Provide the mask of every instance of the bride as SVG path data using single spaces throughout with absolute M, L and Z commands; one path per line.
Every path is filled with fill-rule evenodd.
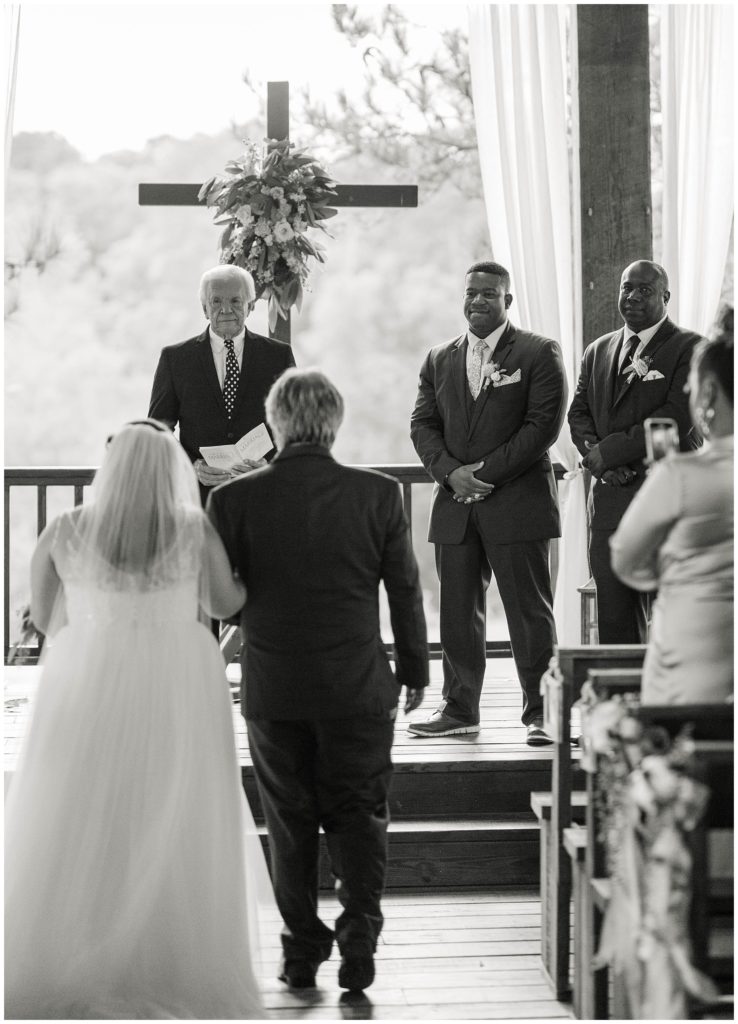
M 55 518 L 41 535 L 31 563 L 32 619 L 47 636 L 47 650 L 27 739 L 6 800 L 5 905 L 5 985 L 7 1018 L 239 1019 L 264 1017 L 253 965 L 259 947 L 255 935 L 257 897 L 271 890 L 256 831 L 241 788 L 228 687 L 217 642 L 198 618 L 198 603 L 214 618 L 230 617 L 245 602 L 245 587 L 233 577 L 222 544 L 200 508 L 196 477 L 186 456 L 168 429 L 152 419 L 128 423 L 113 439 L 94 482 L 91 502 Z

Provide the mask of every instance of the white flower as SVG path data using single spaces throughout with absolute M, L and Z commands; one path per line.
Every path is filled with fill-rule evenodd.
M 248 204 L 244 204 L 235 211 L 235 217 L 244 225 L 249 224 L 253 219 L 251 208 Z
M 271 229 L 269 224 L 264 218 L 260 218 L 254 228 L 255 234 L 263 238 L 270 234 Z
M 273 231 L 274 236 L 278 242 L 284 242 L 288 241 L 294 237 L 294 233 L 288 222 L 285 220 L 280 220 L 275 225 Z
M 648 356 L 642 357 L 636 357 L 634 356 L 624 371 L 629 374 L 626 382 L 630 383 L 636 375 L 640 379 L 644 378 L 648 372 L 652 357 Z
M 503 375 L 507 371 L 497 363 L 490 361 L 482 366 L 483 389 L 489 388 L 490 381 L 495 383 L 499 383 Z
M 279 200 L 283 199 L 284 195 L 284 189 L 278 186 L 275 186 L 269 190 L 269 194 L 274 198 Z

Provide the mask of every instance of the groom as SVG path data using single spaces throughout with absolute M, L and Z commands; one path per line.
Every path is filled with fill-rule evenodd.
M 466 273 L 463 309 L 469 329 L 460 336 L 431 350 L 421 369 L 418 394 L 411 420 L 411 437 L 422 463 L 435 482 L 428 540 L 434 543 L 440 583 L 440 635 L 443 653 L 443 702 L 428 721 L 410 724 L 409 731 L 420 738 L 479 732 L 479 707 L 486 662 L 485 594 L 494 573 L 506 615 L 513 655 L 522 691 L 522 719 L 530 746 L 551 742 L 542 728 L 540 681 L 552 655 L 555 641 L 548 544 L 560 531 L 556 487 L 548 450 L 558 437 L 566 407 L 566 379 L 558 343 L 515 327 L 507 317 L 512 298 L 508 271 L 496 262 L 479 262 Z
M 388 795 L 394 724 L 401 687 L 406 687 L 405 713 L 419 706 L 428 680 L 426 629 L 417 568 L 397 482 L 381 473 L 340 465 L 329 453 L 343 415 L 343 399 L 323 373 L 290 369 L 277 380 L 266 399 L 266 414 L 279 450 L 274 462 L 213 490 L 206 508 L 248 593 L 240 618 L 245 642 L 242 654 L 249 745 L 268 830 L 275 897 L 284 921 L 281 978 L 293 988 L 313 987 L 319 964 L 330 956 L 334 934 L 318 917 L 319 829 L 324 830 L 342 913 L 335 922 L 335 938 L 341 954 L 338 985 L 349 990 L 364 990 L 374 979 L 373 956 L 383 921 L 380 905 L 387 858 Z M 378 594 L 380 583 L 386 588 L 394 642 L 394 674 L 381 643 Z

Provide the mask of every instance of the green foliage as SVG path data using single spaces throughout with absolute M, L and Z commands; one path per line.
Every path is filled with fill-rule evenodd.
M 313 145 L 324 145 L 347 155 L 370 154 L 396 176 L 403 171 L 419 183 L 427 195 L 450 182 L 463 194 L 473 198 L 482 196 L 472 100 L 468 42 L 465 32 L 458 28 L 429 33 L 393 5 L 374 7 L 357 6 L 335 4 L 332 8 L 335 26 L 351 47 L 360 51 L 365 67 L 365 87 L 358 99 L 339 89 L 333 102 L 314 97 L 308 88 L 303 92 L 300 119 L 314 128 Z
M 309 258 L 324 262 L 322 247 L 309 241 L 307 234 L 309 229 L 327 230 L 321 222 L 338 213 L 329 204 L 336 195 L 332 181 L 316 160 L 286 140 L 266 139 L 262 152 L 255 144 L 247 144 L 243 158 L 228 161 L 225 176 L 213 176 L 201 188 L 197 197 L 218 212 L 214 223 L 226 226 L 220 237 L 221 262 L 237 265 L 249 271 L 255 279 L 257 298 L 267 298 L 270 329 L 274 329 L 279 314 L 285 319 L 293 305 L 301 306 L 304 286 L 308 279 L 310 269 Z

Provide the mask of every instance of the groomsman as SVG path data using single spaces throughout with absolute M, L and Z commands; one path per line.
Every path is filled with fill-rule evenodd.
M 558 342 L 516 328 L 506 315 L 513 299 L 508 271 L 496 262 L 479 262 L 466 273 L 463 309 L 469 330 L 430 351 L 422 367 L 417 398 L 411 421 L 411 436 L 419 456 L 435 483 L 428 539 L 435 544 L 440 587 L 440 633 L 443 652 L 443 702 L 428 721 L 410 724 L 409 732 L 422 738 L 479 732 L 479 705 L 486 663 L 485 594 L 494 573 L 506 615 L 513 655 L 522 691 L 522 716 L 530 746 L 551 742 L 542 728 L 540 681 L 552 655 L 555 640 L 549 560 L 550 539 L 561 534 L 555 481 L 548 450 L 557 438 L 566 412 L 567 386 Z
M 247 271 L 237 266 L 221 264 L 207 271 L 200 281 L 200 300 L 208 325 L 200 335 L 162 349 L 154 379 L 148 415 L 168 424 L 172 430 L 179 423 L 179 439 L 193 463 L 199 481 L 203 503 L 212 487 L 264 464 L 264 460 L 245 460 L 229 471 L 209 466 L 201 456 L 200 446 L 233 444 L 265 420 L 264 402 L 271 385 L 284 370 L 296 364 L 290 345 L 249 332 L 244 321 L 255 305 L 255 288 L 253 279 Z
M 624 513 L 646 477 L 644 420 L 650 417 L 674 419 L 678 426 L 681 451 L 698 445 L 693 435 L 685 387 L 692 350 L 701 337 L 697 333 L 677 327 L 666 315 L 670 296 L 668 277 L 663 267 L 651 261 L 639 260 L 626 267 L 621 276 L 618 303 L 624 326 L 595 340 L 585 349 L 578 384 L 568 415 L 572 439 L 582 456 L 582 464 L 595 477 L 589 496 L 590 542 L 590 566 L 597 590 L 599 641 L 608 644 L 645 643 L 647 632 L 647 595 L 624 585 L 611 570 L 609 542 Z

